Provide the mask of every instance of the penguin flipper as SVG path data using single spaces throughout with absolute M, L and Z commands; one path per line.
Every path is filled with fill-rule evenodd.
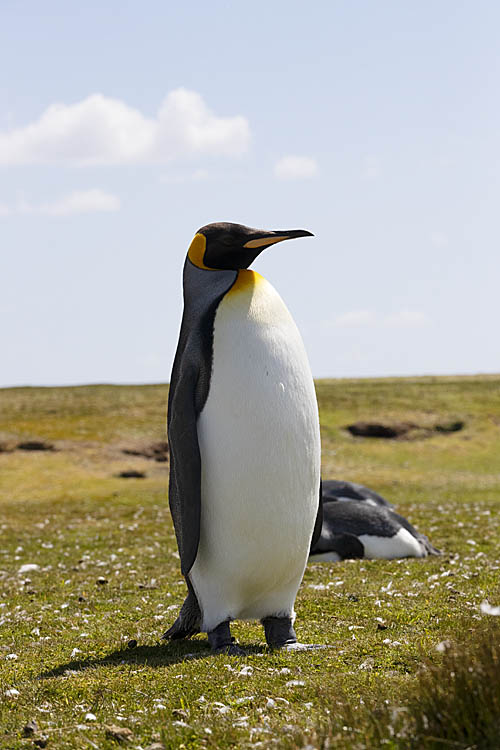
M 184 310 L 180 334 L 171 377 L 168 402 L 168 434 L 170 455 L 169 503 L 178 544 L 182 574 L 187 577 L 197 555 L 200 531 L 201 501 L 201 461 L 197 430 L 197 420 L 206 400 L 209 391 L 212 361 L 213 326 L 217 307 L 225 293 L 230 289 L 237 276 L 237 271 L 207 271 L 196 267 L 187 259 L 184 268 Z M 206 273 L 210 274 L 210 283 L 207 283 Z
M 334 552 L 339 556 L 340 560 L 349 559 L 360 559 L 364 558 L 364 547 L 362 543 L 355 534 L 345 532 L 343 533 L 325 533 L 319 540 L 315 547 L 311 549 L 311 556 L 323 554 L 329 552 Z
M 363 485 L 348 481 L 342 480 L 323 480 L 323 491 L 322 495 L 324 503 L 332 502 L 340 500 L 344 500 L 367 501 L 374 505 L 377 505 L 393 509 L 394 506 L 382 496 L 373 490 Z
M 179 615 L 174 623 L 163 635 L 161 639 L 172 640 L 186 639 L 200 632 L 201 620 L 201 612 L 195 595 L 190 590 L 183 604 Z
M 169 502 L 178 544 L 182 573 L 187 576 L 196 558 L 199 543 L 201 504 L 201 460 L 196 425 L 195 394 L 197 377 L 195 366 L 186 366 L 175 382 L 171 382 L 171 390 L 169 402 L 169 429 L 170 463 Z

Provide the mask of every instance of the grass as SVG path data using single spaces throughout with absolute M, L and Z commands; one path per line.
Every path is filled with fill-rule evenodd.
M 203 636 L 179 645 L 159 645 L 157 640 L 174 619 L 185 594 L 166 497 L 168 465 L 122 453 L 123 448 L 163 439 L 167 386 L 94 386 L 75 388 L 28 388 L 0 390 L 0 444 L 10 449 L 23 440 L 38 439 L 54 443 L 56 451 L 0 453 L 0 748 L 32 748 L 34 740 L 59 748 L 117 748 L 117 738 L 106 734 L 106 726 L 117 725 L 133 730 L 129 747 L 143 748 L 160 739 L 166 748 L 290 747 L 389 748 L 423 747 L 488 748 L 484 733 L 447 736 L 436 715 L 462 716 L 470 683 L 450 683 L 450 659 L 459 652 L 467 675 L 483 675 L 480 654 L 498 654 L 498 631 L 486 631 L 491 618 L 480 613 L 482 600 L 499 603 L 498 571 L 500 564 L 500 376 L 324 381 L 317 382 L 323 438 L 323 476 L 361 481 L 384 494 L 445 553 L 440 559 L 354 562 L 309 565 L 296 603 L 298 636 L 303 641 L 332 644 L 328 650 L 293 655 L 267 652 L 259 625 L 238 622 L 233 632 L 250 654 L 245 658 L 210 656 Z M 342 427 L 359 419 L 415 423 L 425 428 L 450 419 L 463 419 L 466 427 L 460 432 L 410 440 L 372 440 L 351 437 Z M 478 700 L 471 705 L 467 726 L 493 725 Z M 125 468 L 145 471 L 145 479 L 122 479 L 115 476 Z M 23 728 L 33 719 L 38 727 L 34 734 L 23 738 Z M 460 644 L 442 653 L 435 648 L 444 641 Z M 39 566 L 35 571 L 19 572 L 26 563 Z
M 485 622 L 476 627 L 473 641 L 467 634 L 468 627 L 457 642 L 444 641 L 435 648 L 443 656 L 433 655 L 433 660 L 427 659 L 417 674 L 416 683 L 405 705 L 393 706 L 386 701 L 378 706 L 362 703 L 353 706 L 341 693 L 334 702 L 328 693 L 323 696 L 324 718 L 309 736 L 297 735 L 294 746 L 360 748 L 374 748 L 387 747 L 393 750 L 441 750 L 445 748 L 467 748 L 471 750 L 497 750 L 500 727 L 500 628 L 497 622 Z

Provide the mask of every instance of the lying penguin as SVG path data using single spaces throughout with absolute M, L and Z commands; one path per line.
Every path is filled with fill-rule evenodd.
M 334 480 L 324 480 L 322 487 L 323 519 L 321 534 L 318 540 L 312 545 L 309 562 L 336 562 L 346 559 L 364 558 L 373 559 L 391 559 L 409 557 L 424 557 L 441 553 L 403 517 L 396 512 L 391 504 L 381 496 L 366 487 L 349 482 Z

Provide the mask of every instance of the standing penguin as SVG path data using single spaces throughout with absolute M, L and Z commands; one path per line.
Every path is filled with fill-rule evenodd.
M 235 619 L 261 620 L 269 646 L 290 649 L 308 648 L 298 643 L 293 627 L 295 599 L 306 565 L 310 548 L 321 532 L 319 419 L 313 379 L 301 336 L 281 297 L 264 278 L 247 268 L 266 247 L 285 240 L 312 235 L 305 230 L 263 231 L 232 223 L 213 223 L 199 229 L 190 245 L 184 268 L 184 312 L 170 385 L 168 419 L 170 463 L 169 499 L 188 595 L 175 623 L 163 637 L 172 639 L 185 638 L 201 631 L 206 632 L 213 652 L 243 653 L 230 636 L 230 622 Z

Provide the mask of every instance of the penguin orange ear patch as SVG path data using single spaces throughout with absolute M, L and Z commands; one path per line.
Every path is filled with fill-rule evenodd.
M 209 267 L 204 264 L 204 258 L 206 247 L 206 239 L 203 234 L 197 233 L 193 239 L 188 250 L 188 258 L 198 268 L 210 270 Z
M 268 237 L 257 239 L 251 240 L 244 244 L 244 247 L 252 249 L 267 246 L 290 238 L 286 236 L 276 236 L 274 237 Z

